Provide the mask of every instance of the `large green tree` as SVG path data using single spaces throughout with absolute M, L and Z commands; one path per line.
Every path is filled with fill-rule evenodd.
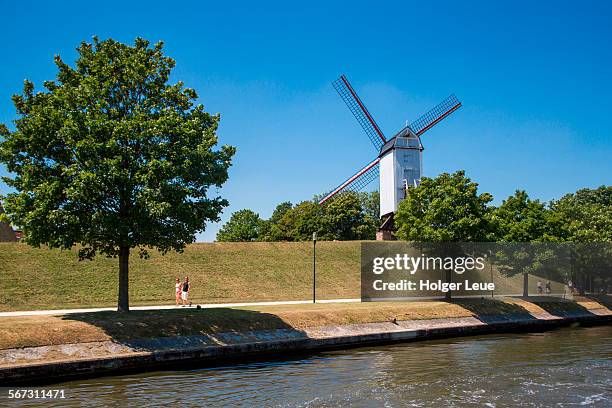
M 463 256 L 462 242 L 479 242 L 488 241 L 494 238 L 489 216 L 490 210 L 489 204 L 492 200 L 491 194 L 487 193 L 478 194 L 478 184 L 470 180 L 463 171 L 458 171 L 452 174 L 443 173 L 435 178 L 422 178 L 420 183 L 417 187 L 409 186 L 406 198 L 400 202 L 395 218 L 396 234 L 398 238 L 409 241 L 425 243 L 435 243 L 424 249 L 432 255 L 457 256 Z M 445 270 L 445 282 L 452 282 L 452 274 L 450 270 Z M 451 297 L 451 290 L 444 295 L 448 301 Z
M 287 201 L 281 203 L 276 206 L 269 220 L 272 224 L 277 224 L 287 212 L 293 208 L 293 206 L 291 202 Z
M 568 194 L 551 204 L 552 212 L 561 219 L 567 235 L 567 239 L 572 242 L 573 270 L 573 280 L 581 291 L 596 287 L 607 290 L 612 283 L 612 186 L 602 186 L 595 189 L 581 189 L 572 194 Z
M 216 239 L 221 242 L 247 242 L 254 241 L 259 239 L 263 221 L 261 219 L 258 214 L 251 210 L 247 209 L 244 209 L 233 213 L 227 223 L 225 223 L 218 233 Z
M 498 246 L 498 250 L 492 254 L 491 260 L 496 263 L 500 271 L 510 276 L 523 272 L 523 296 L 529 296 L 529 273 L 538 274 L 553 275 L 556 279 L 563 268 L 558 267 L 562 264 L 560 257 L 564 259 L 565 249 L 555 244 L 565 239 L 564 227 L 560 217 L 539 200 L 532 200 L 525 191 L 517 190 L 514 194 L 503 201 L 501 205 L 493 210 L 491 217 L 495 230 L 497 240 L 504 243 Z
M 378 211 L 378 193 L 358 193 L 350 191 L 345 191 L 335 196 L 322 205 L 317 204 L 323 196 L 315 196 L 312 201 L 305 201 L 293 207 L 288 203 L 281 203 L 277 207 L 269 221 L 269 232 L 263 235 L 262 240 L 281 241 L 302 241 L 312 239 L 312 233 L 316 232 L 319 240 L 347 240 L 374 239 L 379 222 Z
M 376 230 L 380 225 L 380 195 L 379 191 L 373 191 L 371 192 L 362 192 L 358 193 L 362 208 L 365 215 L 370 220 L 374 223 Z
M 292 203 L 288 201 L 281 203 L 277 205 L 271 216 L 269 220 L 263 220 L 261 225 L 260 232 L 259 240 L 264 241 L 275 241 L 275 235 L 276 233 L 275 228 L 286 213 L 293 208 Z
M 319 234 L 322 240 L 348 240 L 371 239 L 375 238 L 376 229 L 375 222 L 362 206 L 362 197 L 357 193 L 350 191 L 346 191 L 335 196 L 323 205 L 322 229 Z
M 323 232 L 323 207 L 313 201 L 305 201 L 298 204 L 284 213 L 283 217 L 271 228 L 271 236 L 274 241 L 302 241 L 311 240 L 314 232 L 321 236 Z
M 595 189 L 580 189 L 575 193 L 566 195 L 560 199 L 551 203 L 551 207 L 553 212 L 560 217 L 562 222 L 566 229 L 567 238 L 575 242 L 612 242 L 612 186 L 602 186 Z
M 219 116 L 207 113 L 202 106 L 195 104 L 197 93 L 180 82 L 169 84 L 169 78 L 176 61 L 164 55 L 162 42 L 151 46 L 147 40 L 137 38 L 133 46 L 120 43 L 111 39 L 102 41 L 94 38 L 93 44 L 83 42 L 77 49 L 78 54 L 73 67 L 56 55 L 55 60 L 58 70 L 56 80 L 43 82 L 45 89 L 35 93 L 33 82 L 25 81 L 23 94 L 12 97 L 18 115 L 12 132 L 4 124 L 0 129 L 0 157 L 12 175 L 2 179 L 16 191 L 5 196 L 5 210 L 13 223 L 23 228 L 25 241 L 31 245 L 68 248 L 80 243 L 80 258 L 91 258 L 97 253 L 119 258 L 119 284 L 118 311 L 128 311 L 128 261 L 131 250 L 137 248 L 142 257 L 148 257 L 147 249 L 155 248 L 164 253 L 170 250 L 181 251 L 209 221 L 218 221 L 220 212 L 229 203 L 208 191 L 211 186 L 220 187 L 227 179 L 234 148 L 226 145 L 216 150 Z
M 532 200 L 524 190 L 517 190 L 514 194 L 503 201 L 501 205 L 493 210 L 492 215 L 492 220 L 494 224 L 497 240 L 504 242 L 557 242 L 563 240 L 565 236 L 564 227 L 560 218 L 546 207 L 545 203 L 538 200 Z
M 400 202 L 398 210 L 395 216 L 396 234 L 399 238 L 407 241 L 430 242 L 480 242 L 489 241 L 494 238 L 493 231 L 489 216 L 490 209 L 488 205 L 492 200 L 492 195 L 488 193 L 478 194 L 478 184 L 466 177 L 464 171 L 458 171 L 452 174 L 443 173 L 434 178 L 422 178 L 420 184 L 416 187 L 409 186 L 407 197 Z
M 371 240 L 376 239 L 376 233 L 381 225 L 380 210 L 380 195 L 379 191 L 373 191 L 371 192 L 360 192 L 359 195 L 364 216 L 364 223 L 362 229 L 364 232 L 362 235 L 362 239 L 367 239 Z

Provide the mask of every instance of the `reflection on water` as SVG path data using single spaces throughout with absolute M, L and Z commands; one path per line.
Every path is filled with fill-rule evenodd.
M 167 371 L 70 382 L 49 388 L 66 388 L 67 399 L 56 406 L 70 406 L 70 402 L 80 406 L 164 406 L 177 402 L 189 406 L 243 406 L 318 407 L 322 406 L 395 407 L 413 406 L 417 407 L 482 405 L 491 407 L 573 405 L 612 406 L 612 326 L 565 329 L 542 333 L 497 335 L 425 342 L 320 353 L 304 358 L 284 361 L 264 362 L 182 371 Z

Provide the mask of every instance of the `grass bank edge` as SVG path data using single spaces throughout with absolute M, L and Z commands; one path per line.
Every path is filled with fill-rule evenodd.
M 510 298 L 502 300 L 481 299 L 457 300 L 449 303 L 441 301 L 288 305 L 232 308 L 197 309 L 193 308 L 145 311 L 133 311 L 128 314 L 120 314 L 113 312 L 103 312 L 50 316 L 0 317 L 0 350 L 4 349 L 93 342 L 110 340 L 120 342 L 140 339 L 197 335 L 212 335 L 218 333 L 243 333 L 251 331 L 280 329 L 301 330 L 327 326 L 408 320 L 414 320 L 487 316 L 530 316 L 534 313 L 549 313 L 563 316 L 573 312 L 586 312 L 597 309 L 608 311 L 602 303 L 587 299 L 578 302 L 566 301 L 528 301 Z

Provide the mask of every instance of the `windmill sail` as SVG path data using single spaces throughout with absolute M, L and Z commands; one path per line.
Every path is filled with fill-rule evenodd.
M 366 187 L 369 183 L 378 178 L 379 174 L 379 158 L 377 158 L 340 185 L 319 201 L 319 204 L 322 204 L 337 194 L 343 191 L 358 191 Z
M 384 135 L 375 121 L 344 75 L 342 75 L 336 80 L 332 84 L 361 126 L 378 152 L 386 140 Z
M 456 110 L 461 107 L 461 103 L 454 94 L 452 94 L 428 112 L 423 115 L 418 119 L 408 126 L 417 136 L 420 136 L 436 124 Z

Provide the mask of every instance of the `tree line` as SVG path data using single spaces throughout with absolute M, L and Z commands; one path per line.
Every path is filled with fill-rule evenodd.
M 528 275 L 549 276 L 563 281 L 582 293 L 589 288 L 607 288 L 611 282 L 612 260 L 612 186 L 603 186 L 593 189 L 584 188 L 548 202 L 530 198 L 525 190 L 518 190 L 497 206 L 492 205 L 493 197 L 490 193 L 478 193 L 478 184 L 467 178 L 462 170 L 452 174 L 443 173 L 435 178 L 423 178 L 419 186 L 408 190 L 407 198 L 400 203 L 396 216 L 397 237 L 402 240 L 424 242 L 495 242 L 504 244 L 495 246 L 498 250 L 491 255 L 500 271 L 507 275 L 524 274 L 523 295 L 528 295 Z M 568 261 L 569 265 L 563 265 L 563 261 Z
M 315 196 L 312 201 L 304 201 L 295 205 L 289 202 L 283 202 L 277 205 L 269 219 L 262 219 L 258 213 L 249 209 L 242 209 L 231 214 L 230 218 L 222 227 L 217 234 L 217 241 L 226 242 L 271 241 L 303 241 L 312 239 L 312 234 L 316 233 L 319 240 L 366 240 L 375 239 L 376 231 L 380 225 L 379 210 L 379 197 L 378 192 L 345 192 L 333 198 L 330 202 L 323 205 L 317 204 L 321 196 Z
M 478 184 L 465 175 L 465 171 L 458 171 L 452 174 L 443 173 L 434 178 L 423 178 L 418 186 L 408 186 L 407 198 L 401 201 L 395 217 L 396 235 L 400 240 L 430 242 L 612 242 L 612 186 L 604 186 L 594 189 L 583 189 L 548 202 L 530 198 L 526 191 L 518 190 L 498 206 L 492 205 L 493 195 L 478 192 Z M 217 234 L 217 241 L 299 241 L 310 240 L 314 231 L 321 240 L 355 240 L 374 239 L 376 231 L 380 224 L 378 192 L 343 192 L 323 205 L 318 204 L 319 197 L 293 205 L 289 202 L 279 203 L 269 219 L 262 219 L 254 210 L 244 209 L 233 213 Z
M 530 198 L 526 191 L 518 190 L 497 206 L 492 205 L 493 195 L 479 192 L 478 184 L 465 175 L 463 170 L 452 174 L 443 173 L 434 178 L 423 178 L 418 186 L 408 188 L 406 198 L 400 202 L 395 218 L 395 236 L 401 240 L 425 243 L 495 242 L 521 244 L 498 246 L 499 252 L 490 255 L 495 258 L 500 271 L 509 275 L 524 273 L 524 294 L 528 293 L 528 274 L 545 275 L 553 273 L 566 282 L 572 281 L 580 291 L 595 284 L 602 288 L 609 284 L 612 267 L 612 185 L 591 189 L 585 188 L 548 202 Z M 217 241 L 309 241 L 315 231 L 320 240 L 374 240 L 376 231 L 380 225 L 378 192 L 366 193 L 344 192 L 322 205 L 318 205 L 319 197 L 294 205 L 286 201 L 278 205 L 269 219 L 263 219 L 254 211 L 246 209 L 235 212 L 217 234 Z M 571 270 L 558 267 L 562 257 L 561 250 L 573 259 Z M 571 242 L 571 246 L 555 245 Z

